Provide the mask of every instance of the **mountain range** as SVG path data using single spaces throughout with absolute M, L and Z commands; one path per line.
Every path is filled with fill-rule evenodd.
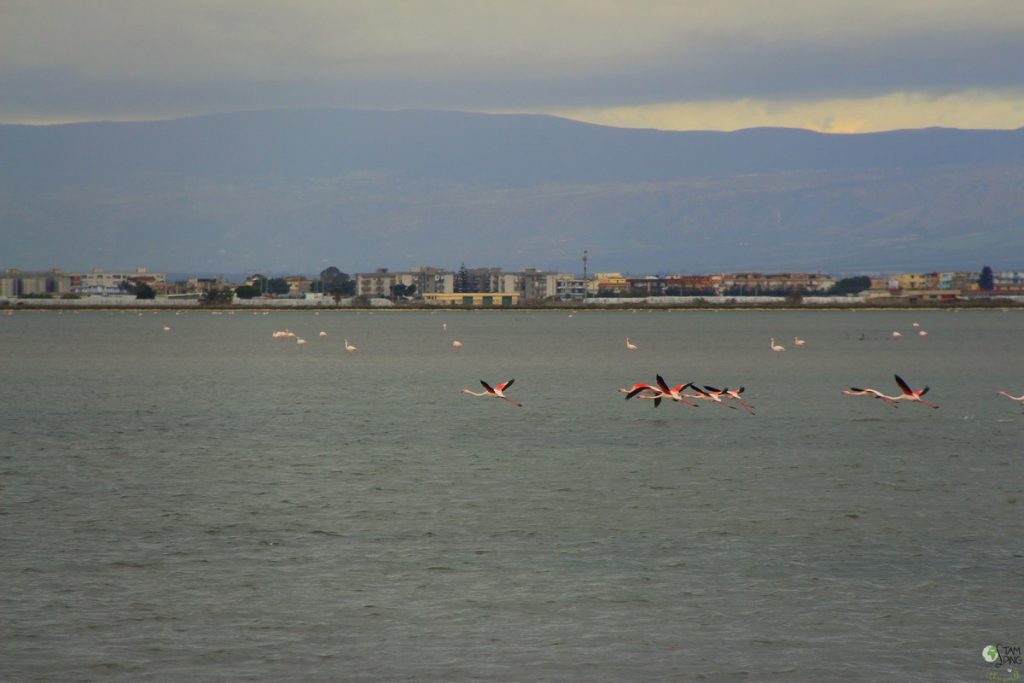
M 591 271 L 678 272 L 818 270 L 835 274 L 908 270 L 1024 269 L 1024 129 L 1001 131 L 928 129 L 845 135 L 767 128 L 727 132 L 674 132 L 604 127 L 539 115 L 497 115 L 432 111 L 274 110 L 141 122 L 86 123 L 42 126 L 0 125 L 0 267 L 85 269 L 94 267 L 216 272 L 316 272 L 332 264 L 348 272 L 429 265 L 456 269 L 459 265 L 580 271 L 582 250 L 589 250 Z

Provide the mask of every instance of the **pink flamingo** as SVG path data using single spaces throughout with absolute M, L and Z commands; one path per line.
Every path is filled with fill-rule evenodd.
M 659 406 L 665 394 L 657 387 L 643 383 L 637 383 L 628 388 L 620 388 L 616 391 L 626 394 L 625 401 L 635 397 L 645 399 L 653 399 L 655 408 Z
M 708 400 L 725 408 L 732 409 L 736 407 L 726 403 L 721 397 L 726 391 L 708 386 L 700 387 L 696 385 L 690 385 L 698 393 L 693 395 L 687 394 L 686 397 L 697 399 Z
M 755 415 L 754 411 L 754 407 L 742 399 L 741 394 L 745 391 L 745 387 L 741 387 L 738 389 L 731 389 L 726 388 L 722 390 L 719 395 L 724 395 L 738 402 L 746 411 L 752 415 Z M 705 389 L 710 389 L 710 387 L 705 387 Z
M 902 395 L 897 397 L 888 397 L 894 400 L 908 400 L 919 403 L 928 408 L 937 409 L 939 406 L 923 400 L 921 397 L 929 391 L 929 387 L 926 386 L 916 391 L 910 389 L 909 385 L 898 375 L 894 374 L 895 380 L 902 392 Z
M 691 383 L 687 383 L 670 388 L 660 374 L 656 376 L 657 384 L 663 393 L 674 401 L 679 402 L 692 407 L 700 407 L 696 404 L 686 399 L 690 398 L 682 393 L 686 388 L 697 388 Z
M 1009 399 L 1016 402 L 1021 403 L 1022 407 L 1024 407 L 1024 393 L 1020 396 L 1014 396 L 1002 390 L 998 390 L 996 393 Z
M 843 394 L 848 395 L 867 396 L 882 400 L 889 405 L 895 408 L 898 407 L 895 398 L 886 395 L 876 390 L 868 388 L 864 389 L 855 387 L 851 387 L 848 389 L 843 390 Z
M 504 391 L 513 384 L 514 379 L 510 379 L 492 388 L 485 380 L 479 380 L 486 392 L 474 392 L 467 388 L 462 388 L 462 393 L 466 393 L 475 396 L 487 396 L 502 399 L 518 407 L 523 405 L 515 401 L 504 395 Z

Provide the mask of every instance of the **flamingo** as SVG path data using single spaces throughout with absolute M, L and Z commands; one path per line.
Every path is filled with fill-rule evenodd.
M 305 339 L 300 337 L 296 337 L 296 343 L 299 345 L 303 345 L 307 343 Z
M 1001 395 L 1013 401 L 1019 402 L 1024 408 L 1024 393 L 1020 396 L 1014 396 L 1002 390 L 998 390 L 996 395 Z
M 928 334 L 928 332 L 922 329 L 918 331 L 918 335 L 922 337 L 927 336 Z
M 738 389 L 731 389 L 726 388 L 722 390 L 722 394 L 726 395 L 739 403 L 746 411 L 752 415 L 755 415 L 753 406 L 743 400 L 741 394 L 745 391 L 745 387 L 742 386 Z
M 653 399 L 655 408 L 659 406 L 664 396 L 663 392 L 655 386 L 642 383 L 638 383 L 629 388 L 620 388 L 616 391 L 626 394 L 625 401 L 635 397 L 646 399 Z
M 806 340 L 804 340 L 798 337 L 794 337 L 794 344 L 798 347 L 802 347 L 806 344 Z
M 910 389 L 909 385 L 898 375 L 894 375 L 895 379 L 902 391 L 902 395 L 897 397 L 889 397 L 895 400 L 908 400 L 919 403 L 928 408 L 937 409 L 939 406 L 923 400 L 921 397 L 929 391 L 929 387 L 926 386 L 916 391 Z
M 522 407 L 522 405 L 504 395 L 504 391 L 513 384 L 514 379 L 510 379 L 492 388 L 485 380 L 479 380 L 485 391 L 483 392 L 474 392 L 468 388 L 463 388 L 461 392 L 475 396 L 487 396 L 502 399 L 518 407 Z
M 353 352 L 357 351 L 357 347 L 351 344 L 347 338 L 344 341 L 344 349 L 348 352 Z
M 902 337 L 902 333 L 898 331 L 893 331 L 891 335 L 894 338 L 898 338 Z
M 457 340 L 453 340 L 452 345 L 455 348 L 460 348 L 464 345 L 461 341 Z
M 868 388 L 864 389 L 855 387 L 851 387 L 848 389 L 843 390 L 843 394 L 848 395 L 868 396 L 882 400 L 889 405 L 895 408 L 898 407 L 895 399 L 884 394 L 876 390 Z
M 163 324 L 163 331 L 170 331 L 171 329 L 171 327 L 170 326 L 165 324 L 164 326 Z
M 783 346 L 776 344 L 774 337 L 771 337 L 771 350 L 775 352 L 783 352 L 786 350 Z
M 321 337 L 325 337 L 329 335 L 328 334 L 326 331 L 321 330 L 319 333 L 320 338 Z
M 692 387 L 698 394 L 691 395 L 687 394 L 686 397 L 697 399 L 708 400 L 723 407 L 730 409 L 735 409 L 735 407 L 724 402 L 721 397 L 726 391 L 705 385 L 704 388 L 691 384 Z
M 626 348 L 626 349 L 630 351 L 634 351 L 638 350 L 638 346 L 632 343 L 628 337 L 627 337 L 625 342 Z
M 656 376 L 657 383 L 663 394 L 675 401 L 694 407 L 699 407 L 699 405 L 687 400 L 688 396 L 685 396 L 681 393 L 688 388 L 697 388 L 691 383 L 683 384 L 670 388 L 660 374 Z

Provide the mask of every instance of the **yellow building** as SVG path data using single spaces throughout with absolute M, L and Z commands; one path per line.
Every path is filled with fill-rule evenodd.
M 939 284 L 939 278 L 937 273 L 904 273 L 899 276 L 900 288 L 904 290 L 925 290 L 938 288 Z
M 519 303 L 520 296 L 519 292 L 466 292 L 464 293 L 423 293 L 423 299 L 425 303 L 433 305 L 477 307 L 494 307 L 513 306 Z

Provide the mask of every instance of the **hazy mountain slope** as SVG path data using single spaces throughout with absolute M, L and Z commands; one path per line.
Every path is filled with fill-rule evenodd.
M 32 127 L 0 125 L 0 265 L 81 267 L 146 265 L 171 270 L 315 270 L 330 263 L 349 270 L 424 264 L 525 266 L 578 270 L 581 249 L 590 249 L 593 268 L 634 271 L 739 269 L 821 269 L 834 272 L 893 268 L 1020 267 L 1024 250 L 1024 131 L 961 131 L 937 129 L 835 137 L 794 130 L 759 129 L 729 133 L 671 133 L 598 127 L 545 117 L 416 112 L 300 111 L 247 113 L 158 122 Z

